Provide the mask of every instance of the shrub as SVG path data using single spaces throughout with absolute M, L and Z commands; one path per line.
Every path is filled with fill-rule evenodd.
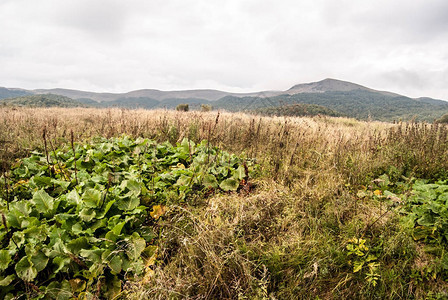
M 207 104 L 202 104 L 201 107 L 201 111 L 204 112 L 208 112 L 212 110 L 212 106 Z
M 444 115 L 438 119 L 434 121 L 437 123 L 441 123 L 448 124 L 448 114 L 446 114 Z
M 178 106 L 177 104 L 176 110 L 178 111 L 182 111 L 186 112 L 189 111 L 189 105 L 187 104 L 179 104 Z

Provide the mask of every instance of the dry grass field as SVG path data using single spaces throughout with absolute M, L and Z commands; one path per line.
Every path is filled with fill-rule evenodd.
M 7 177 L 10 167 L 18 159 L 29 156 L 32 151 L 44 151 L 44 131 L 50 148 L 70 147 L 72 131 L 75 143 L 80 144 L 98 136 L 109 138 L 125 135 L 133 138 L 142 137 L 175 144 L 187 138 L 195 142 L 206 140 L 213 145 L 252 161 L 258 165 L 250 182 L 251 189 L 237 193 L 217 193 L 208 197 L 194 197 L 185 205 L 170 204 L 168 213 L 159 223 L 161 234 L 157 266 L 144 281 L 128 280 L 120 297 L 132 299 L 441 299 L 447 296 L 447 269 L 443 267 L 444 250 L 432 252 L 427 249 L 425 241 L 415 238 L 403 212 L 403 204 L 416 179 L 425 179 L 431 182 L 448 179 L 448 132 L 445 126 L 421 123 L 399 123 L 363 122 L 345 118 L 314 117 L 310 118 L 268 117 L 220 112 L 180 112 L 165 110 L 0 108 L 0 158 L 3 177 Z M 443 241 L 438 246 L 447 249 Z

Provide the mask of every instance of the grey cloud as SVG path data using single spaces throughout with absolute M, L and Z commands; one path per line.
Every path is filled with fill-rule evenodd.
M 448 32 L 448 2 L 441 0 L 436 0 L 424 1 L 420 0 L 414 1 L 405 1 L 399 0 L 397 1 L 388 1 L 381 3 L 383 10 L 373 6 L 368 9 L 356 13 L 351 15 L 352 22 L 364 29 L 364 33 L 369 34 L 380 41 L 383 40 L 388 40 L 393 42 L 418 43 L 424 42 L 446 36 Z
M 62 5 L 61 4 L 59 10 L 52 11 L 51 16 L 56 26 L 69 27 L 82 32 L 97 39 L 102 39 L 106 38 L 117 39 L 122 38 L 122 34 L 128 17 L 128 10 L 129 4 L 122 1 L 90 1 L 82 0 Z
M 150 0 L 119 1 L 115 0 L 43 0 L 37 1 L 15 0 L 2 0 L 0 6 L 0 85 L 12 85 L 30 88 L 64 87 L 69 88 L 123 91 L 139 88 L 175 89 L 194 88 L 219 88 L 228 90 L 285 89 L 294 84 L 333 77 L 356 82 L 375 88 L 385 88 L 398 93 L 439 97 L 446 95 L 448 80 L 446 70 L 439 70 L 448 63 L 448 2 L 440 0 L 391 1 L 387 0 L 368 1 L 346 0 L 337 1 L 321 0 L 262 0 Z
M 387 72 L 382 74 L 383 80 L 394 83 L 394 85 L 404 88 L 412 87 L 413 88 L 421 88 L 426 87 L 429 83 L 427 79 L 423 77 L 421 73 L 414 71 L 403 69 L 395 70 Z

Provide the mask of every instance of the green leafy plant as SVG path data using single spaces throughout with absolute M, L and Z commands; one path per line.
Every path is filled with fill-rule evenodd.
M 31 156 L 20 161 L 14 166 L 7 180 L 2 180 L 4 193 L 0 197 L 0 208 L 2 219 L 0 227 L 0 298 L 24 296 L 68 299 L 74 297 L 85 298 L 103 296 L 109 299 L 119 294 L 124 281 L 131 278 L 149 278 L 153 272 L 151 268 L 156 264 L 158 233 L 153 229 L 155 224 L 167 211 L 170 204 L 187 201 L 192 194 L 204 191 L 236 191 L 241 183 L 248 179 L 248 167 L 242 159 L 213 147 L 209 147 L 206 141 L 196 145 L 186 139 L 176 146 L 166 143 L 160 144 L 147 139 L 133 140 L 127 137 L 108 139 L 98 139 L 89 144 L 55 150 L 50 153 L 33 152 Z
M 421 240 L 431 244 L 441 244 L 446 245 L 448 242 L 448 210 L 447 206 L 448 200 L 448 186 L 445 182 L 441 181 L 431 184 L 419 179 L 413 186 L 413 190 L 409 197 L 407 197 L 404 211 L 407 215 L 408 222 L 410 223 L 413 228 L 413 235 L 416 240 Z
M 377 256 L 369 252 L 369 248 L 366 244 L 366 240 L 361 238 L 353 238 L 348 241 L 346 247 L 347 252 L 347 256 L 351 258 L 349 264 L 353 266 L 353 273 L 365 273 L 365 278 L 369 284 L 371 284 L 375 287 L 380 277 L 377 271 L 379 264 L 377 261 Z

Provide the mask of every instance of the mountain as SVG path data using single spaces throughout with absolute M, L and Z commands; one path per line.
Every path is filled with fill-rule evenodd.
M 127 98 L 131 99 L 136 98 L 148 98 L 159 101 L 163 101 L 167 99 L 198 99 L 210 101 L 217 101 L 223 97 L 231 95 L 232 96 L 242 97 L 247 96 L 256 96 L 263 93 L 266 96 L 274 96 L 283 93 L 278 91 L 270 91 L 251 93 L 233 93 L 216 90 L 207 89 L 195 90 L 173 91 L 163 91 L 152 89 L 145 89 L 133 91 L 125 93 L 100 93 L 67 89 L 38 89 L 29 92 L 36 94 L 57 94 L 72 98 L 73 99 L 89 99 L 98 102 L 104 102 Z
M 265 91 L 249 93 L 233 93 L 210 89 L 175 91 L 163 91 L 152 89 L 145 89 L 122 93 L 101 93 L 64 89 L 47 89 L 29 90 L 0 88 L 0 98 L 4 95 L 14 95 L 21 93 L 38 95 L 51 93 L 71 98 L 85 105 L 97 107 L 110 107 L 143 108 L 147 109 L 162 108 L 171 109 L 182 103 L 189 104 L 191 109 L 199 109 L 202 104 L 209 104 L 215 109 L 222 109 L 230 111 L 245 111 L 252 112 L 258 110 L 288 106 L 283 109 L 274 109 L 275 113 L 302 109 L 297 104 L 319 105 L 325 107 L 335 114 L 340 114 L 360 119 L 372 119 L 384 121 L 402 120 L 433 121 L 448 112 L 448 102 L 425 97 L 415 99 L 407 97 L 388 91 L 380 91 L 350 82 L 328 78 L 321 81 L 294 85 L 290 89 L 283 91 Z
M 320 105 L 341 113 L 347 116 L 359 119 L 370 119 L 384 121 L 394 121 L 415 119 L 417 121 L 427 121 L 431 122 L 448 112 L 448 102 L 434 99 L 430 101 L 421 101 L 403 96 L 393 96 L 383 93 L 367 90 L 358 89 L 346 91 L 328 91 L 317 93 L 301 93 L 289 95 L 288 94 L 272 97 L 271 100 L 278 103 L 278 106 L 300 103 L 309 104 Z
M 379 91 L 368 88 L 361 85 L 345 81 L 328 78 L 321 81 L 296 85 L 286 91 L 287 94 L 312 93 L 337 92 L 362 91 L 376 92 L 377 93 L 389 96 L 401 96 L 394 93 L 383 91 Z
M 24 90 L 18 89 L 10 89 L 2 87 L 0 87 L 0 99 L 3 99 L 16 97 L 28 95 L 29 95 L 33 94 Z

